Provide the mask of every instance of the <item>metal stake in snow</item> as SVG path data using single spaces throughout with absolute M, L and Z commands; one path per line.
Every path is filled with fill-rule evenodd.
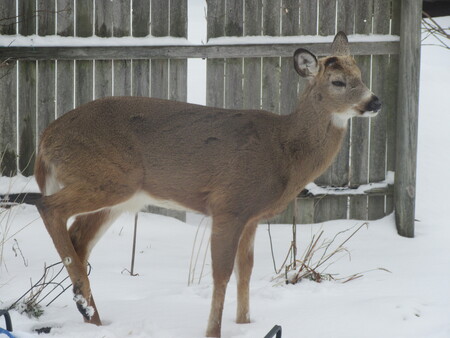
M 130 275 L 132 276 L 136 276 L 139 274 L 135 274 L 134 271 L 135 254 L 136 246 L 137 227 L 138 215 L 138 213 L 135 214 L 134 229 L 133 242 L 132 251 L 132 255 L 131 266 Z

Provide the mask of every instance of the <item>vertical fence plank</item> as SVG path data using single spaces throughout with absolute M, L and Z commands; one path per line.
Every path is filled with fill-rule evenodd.
M 18 78 L 20 91 L 18 127 L 19 133 L 19 169 L 23 175 L 27 176 L 32 175 L 33 171 L 36 146 L 36 61 L 18 61 Z M 26 35 L 36 34 L 36 15 L 35 17 L 36 4 L 36 0 L 19 0 L 18 4 L 19 14 L 19 34 Z
M 417 140 L 418 104 L 420 70 L 421 22 L 422 2 L 402 0 L 401 5 L 402 14 L 401 18 L 399 68 L 399 81 L 397 127 L 397 146 L 396 171 L 394 194 L 396 223 L 399 234 L 406 237 L 414 237 L 415 207 L 416 174 Z
M 133 80 L 132 91 L 132 95 L 139 96 L 150 96 L 150 60 L 133 60 L 132 63 Z M 133 8 L 132 14 L 133 16 L 132 26 L 133 32 L 133 36 L 138 37 L 144 37 L 149 35 L 150 11 L 150 2 L 147 0 L 133 0 L 132 4 Z
M 5 35 L 11 35 L 16 34 L 16 0 L 12 0 L 8 1 L 4 1 L 0 2 L 0 19 L 2 19 L 2 23 L 0 26 L 0 34 Z
M 187 59 L 171 59 L 169 61 L 170 67 L 169 90 L 169 99 L 180 101 L 187 101 Z M 169 30 L 170 36 L 187 38 L 187 0 L 171 0 L 170 17 L 170 25 Z
M 56 15 L 55 8 L 56 3 L 54 1 L 38 0 L 38 11 L 37 15 L 38 23 L 38 35 L 42 36 L 49 35 L 55 35 L 55 19 Z
M 113 36 L 117 37 L 121 37 L 130 36 L 131 22 L 131 11 L 130 0 L 123 0 L 119 1 L 114 1 L 113 4 Z
M 107 97 L 113 95 L 112 85 L 113 81 L 112 76 L 112 60 L 95 60 L 95 82 L 94 86 L 95 94 L 95 98 Z M 94 30 L 96 35 L 100 37 L 113 37 L 113 2 L 109 1 L 95 1 L 95 25 Z
M 7 60 L 0 58 L 0 175 L 13 176 L 17 174 L 17 131 L 16 127 L 17 121 L 16 109 L 17 97 L 16 83 L 17 75 L 17 62 L 13 60 Z M 12 18 L 8 20 L 3 20 L 3 24 L 0 27 L 0 34 L 5 35 L 11 35 L 16 34 L 16 2 L 13 0 L 10 2 L 0 2 L 0 18 Z
M 95 99 L 104 97 L 111 96 L 113 92 L 112 89 L 112 60 L 95 60 Z
M 391 90 L 385 98 L 383 103 L 389 107 L 387 114 L 387 154 L 386 159 L 387 163 L 387 171 L 395 172 L 396 152 L 396 129 L 397 107 L 398 85 L 399 63 L 399 55 L 390 55 L 389 58 L 388 74 L 386 86 L 391 89 Z M 401 11 L 400 0 L 391 0 L 391 35 L 400 35 L 400 17 Z M 388 195 L 386 198 L 386 213 L 389 214 L 393 212 L 394 208 L 394 197 Z
M 55 94 L 55 60 L 43 60 L 38 62 L 38 98 L 37 102 L 38 106 L 37 117 L 37 134 L 39 139 L 44 129 L 55 119 L 55 103 L 56 99 Z M 40 0 L 38 2 L 38 34 L 42 36 L 51 35 L 55 35 L 55 2 Z
M 131 95 L 131 60 L 114 60 L 114 96 L 127 96 Z
M 246 109 L 261 109 L 261 58 L 244 58 L 243 99 L 243 107 Z M 244 34 L 248 36 L 256 36 L 261 35 L 262 15 L 262 0 L 246 0 L 244 4 L 244 14 L 245 18 L 244 25 Z
M 151 96 L 154 97 L 167 99 L 168 97 L 169 61 L 166 59 L 151 59 Z M 154 0 L 151 1 L 151 32 L 152 36 L 160 37 L 169 35 L 169 2 Z
M 300 0 L 300 35 L 317 35 L 317 0 Z
M 66 60 L 58 60 L 57 63 L 56 108 L 56 115 L 60 116 L 66 112 L 74 108 L 74 61 Z M 73 0 L 58 0 L 56 1 L 58 13 L 57 18 L 57 34 L 60 36 L 74 36 L 74 5 Z
M 210 106 L 219 107 L 224 107 L 224 81 L 225 59 L 207 59 L 207 83 L 206 104 Z M 225 32 L 224 18 L 225 16 L 225 2 L 220 0 L 209 0 L 207 3 L 207 15 L 208 19 L 207 24 L 207 39 L 224 36 Z
M 76 61 L 75 68 L 75 74 L 76 78 L 75 87 L 75 105 L 77 106 L 90 101 L 93 99 L 93 60 L 82 60 L 80 61 Z M 77 0 L 76 13 L 76 36 L 81 37 L 89 37 L 93 35 L 93 16 L 94 10 L 92 1 L 81 1 Z
M 242 58 L 228 58 L 225 62 L 225 108 L 242 109 L 243 105 L 243 90 L 242 86 L 243 74 L 242 72 L 243 62 Z M 225 30 L 225 36 L 243 36 L 243 0 L 227 0 L 226 3 Z
M 31 35 L 36 34 L 36 0 L 18 0 L 18 15 L 19 29 L 18 34 L 28 36 L 26 35 Z
M 355 8 L 355 0 L 338 0 L 338 5 L 337 12 L 338 10 L 337 21 L 337 31 L 342 31 L 349 35 L 354 33 Z
M 281 77 L 280 68 L 280 57 L 273 57 L 269 58 L 267 57 L 262 59 L 262 108 L 271 112 L 279 114 L 280 112 L 280 75 Z M 280 18 L 281 0 L 263 0 L 263 35 L 276 36 L 280 36 Z
M 293 66 L 293 58 L 293 56 L 281 58 L 281 77 L 280 100 L 280 113 L 284 115 L 292 113 L 298 105 L 298 94 L 297 90 L 299 81 L 299 77 Z M 299 11 L 298 0 L 283 0 L 281 15 L 281 36 L 295 36 L 299 34 Z
M 17 61 L 8 61 L 0 60 L 0 175 L 13 176 L 17 174 L 17 135 L 16 126 L 17 122 L 16 109 L 17 92 L 16 89 Z
M 383 111 L 376 117 L 371 118 L 370 131 L 369 175 L 369 182 L 377 182 L 385 180 L 386 176 L 386 142 L 387 114 L 389 110 L 389 105 L 385 103 L 385 98 L 392 89 L 386 86 L 388 73 L 389 55 L 374 55 L 372 58 L 372 90 L 384 103 Z M 374 34 L 389 34 L 390 18 L 390 0 L 374 0 L 373 31 Z M 368 219 L 379 219 L 385 215 L 385 196 L 373 196 L 368 198 Z
M 319 21 L 318 34 L 324 36 L 331 35 L 335 35 L 336 19 L 336 0 L 319 0 Z
M 365 118 L 353 118 L 351 122 L 351 153 L 350 176 L 350 186 L 353 187 L 368 183 L 368 162 L 369 140 L 369 120 Z M 373 0 L 362 0 L 355 3 L 355 33 L 360 34 L 370 34 L 372 31 L 372 22 Z M 350 218 L 359 219 L 367 219 L 368 215 L 367 205 L 368 201 L 367 196 L 356 196 L 350 198 Z M 362 80 L 366 85 L 370 85 L 371 60 L 371 56 L 357 56 L 355 59 L 362 72 Z
M 95 1 L 95 26 L 94 30 L 96 36 L 103 37 L 113 37 L 113 1 Z
M 20 91 L 19 110 L 19 168 L 22 174 L 26 176 L 29 176 L 33 174 L 34 163 L 36 147 L 36 61 L 21 61 L 18 63 L 19 75 L 18 79 Z
M 120 37 L 129 36 L 131 32 L 130 31 L 131 25 L 130 0 L 123 0 L 119 2 L 114 0 L 113 7 L 112 11 L 113 19 L 113 36 Z M 131 60 L 114 60 L 114 96 L 126 96 L 131 95 Z

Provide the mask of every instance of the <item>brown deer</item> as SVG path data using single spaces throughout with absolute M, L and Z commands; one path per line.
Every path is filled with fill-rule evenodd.
M 249 323 L 249 284 L 253 263 L 253 242 L 258 221 L 281 212 L 297 195 L 305 185 L 315 179 L 329 166 L 339 149 L 346 130 L 348 119 L 354 116 L 374 116 L 381 108 L 380 100 L 362 83 L 360 71 L 350 53 L 346 34 L 339 32 L 332 43 L 332 56 L 319 59 L 307 50 L 299 49 L 294 53 L 294 66 L 299 75 L 308 79 L 310 83 L 302 95 L 296 110 L 289 115 L 282 116 L 260 110 L 228 110 L 159 99 L 138 97 L 114 97 L 97 100 L 78 107 L 53 122 L 43 133 L 35 168 L 35 175 L 43 196 L 38 205 L 39 212 L 73 283 L 74 299 L 86 322 L 101 325 L 101 321 L 93 298 L 86 270 L 87 261 L 92 248 L 114 219 L 125 211 L 136 212 L 148 204 L 199 212 L 213 217 L 211 240 L 212 269 L 214 284 L 210 314 L 206 333 L 207 337 L 220 337 L 222 313 L 227 284 L 234 267 L 237 275 L 238 298 L 236 323 Z M 76 215 L 72 226 L 67 231 L 67 220 Z

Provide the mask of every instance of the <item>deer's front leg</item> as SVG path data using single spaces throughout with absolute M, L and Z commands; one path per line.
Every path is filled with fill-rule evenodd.
M 211 238 L 212 271 L 214 283 L 211 308 L 206 335 L 208 337 L 220 337 L 222 317 L 226 288 L 232 272 L 237 249 L 244 222 L 241 223 L 233 217 L 214 217 Z
M 236 323 L 250 323 L 249 300 L 249 286 L 254 260 L 254 240 L 257 227 L 257 221 L 246 225 L 241 236 L 239 243 L 236 259 L 235 272 L 237 280 L 237 304 Z

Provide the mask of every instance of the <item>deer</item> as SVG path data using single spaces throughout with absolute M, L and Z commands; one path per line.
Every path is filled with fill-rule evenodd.
M 201 213 L 212 217 L 211 250 L 213 285 L 211 306 L 206 333 L 206 337 L 220 337 L 224 302 L 228 282 L 234 269 L 237 280 L 237 323 L 249 323 L 249 286 L 254 260 L 254 240 L 258 222 L 280 213 L 306 185 L 326 170 L 339 150 L 351 117 L 373 117 L 380 111 L 381 102 L 361 80 L 361 72 L 351 54 L 347 36 L 340 31 L 332 42 L 330 55 L 319 59 L 310 51 L 300 48 L 294 52 L 294 70 L 309 81 L 296 108 L 290 115 L 279 115 L 263 110 L 232 110 L 146 97 L 111 97 L 94 100 L 66 113 L 50 124 L 42 134 L 35 166 L 35 177 L 43 195 L 36 205 L 48 232 L 73 284 L 74 302 L 87 323 L 102 324 L 93 296 L 87 274 L 87 262 L 92 249 L 114 220 L 123 212 L 138 212 L 146 204 Z M 72 216 L 74 220 L 68 229 L 68 221 Z

